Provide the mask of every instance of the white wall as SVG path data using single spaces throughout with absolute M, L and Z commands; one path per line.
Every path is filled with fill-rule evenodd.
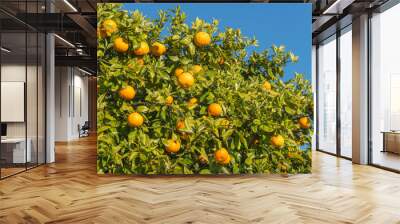
M 55 70 L 55 141 L 64 141 L 68 140 L 69 126 L 68 122 L 69 112 L 69 103 L 68 105 L 69 97 L 68 95 L 69 91 L 70 80 L 69 73 L 69 69 L 66 67 L 56 67 Z
M 40 66 L 27 65 L 14 62 L 16 63 L 6 63 L 1 65 L 1 82 L 22 82 L 26 83 L 26 107 L 22 108 L 24 114 L 26 109 L 27 120 L 22 122 L 7 122 L 7 137 L 12 138 L 24 138 L 26 134 L 28 139 L 30 139 L 32 154 L 32 161 L 35 162 L 37 157 L 40 163 L 44 163 L 44 152 L 45 148 L 44 135 L 45 134 L 44 127 L 45 123 L 44 118 L 44 84 L 43 79 L 44 75 Z M 8 110 L 11 108 L 1 108 L 1 110 Z M 36 153 L 40 153 L 38 157 Z M 7 97 L 6 95 L 1 97 Z M 25 80 L 27 76 L 27 81 Z
M 3 64 L 1 67 L 1 81 L 12 81 L 25 82 L 26 69 L 25 64 L 21 65 L 22 64 Z M 7 136 L 10 137 L 25 137 L 25 123 L 23 122 L 9 122 L 11 123 L 7 123 Z M 32 66 L 28 66 L 28 71 L 32 69 Z M 8 108 L 1 108 L 2 110 L 6 110 Z M 26 95 L 34 95 L 29 93 Z M 31 120 L 29 116 L 27 120 Z
M 88 78 L 81 72 L 75 68 L 69 67 L 57 67 L 55 72 L 56 76 L 55 107 L 55 141 L 67 141 L 79 138 L 78 125 L 83 125 L 88 119 Z

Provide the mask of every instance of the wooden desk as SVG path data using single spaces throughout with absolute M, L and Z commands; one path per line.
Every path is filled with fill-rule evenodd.
M 25 138 L 7 138 L 5 139 L 1 139 L 1 148 L 2 152 L 1 154 L 3 159 L 8 163 L 20 164 L 21 163 L 31 162 L 31 145 L 32 143 L 30 138 L 26 139 L 26 141 L 25 142 Z M 26 142 L 28 143 L 26 149 L 26 153 L 25 150 L 25 146 Z
M 380 132 L 383 133 L 383 151 L 381 152 L 390 152 L 398 154 L 400 154 L 400 131 L 395 131 L 397 132 L 392 131 L 389 131 L 385 132 Z

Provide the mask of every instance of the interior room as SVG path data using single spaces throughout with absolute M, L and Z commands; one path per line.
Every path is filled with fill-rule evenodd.
M 2 178 L 33 168 L 45 162 L 45 105 L 44 101 L 45 97 L 45 76 L 44 72 L 45 60 L 45 36 L 34 29 L 24 26 L 24 24 L 16 22 L 11 30 L 7 25 L 2 26 L 1 33 L 1 91 L 1 151 L 0 172 Z M 3 12 L 0 12 L 3 21 L 10 19 L 9 15 Z

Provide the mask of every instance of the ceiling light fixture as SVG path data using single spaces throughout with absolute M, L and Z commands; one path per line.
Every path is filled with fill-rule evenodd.
M 0 50 L 6 52 L 6 53 L 10 53 L 12 51 L 6 48 L 2 47 L 1 46 Z
M 64 0 L 64 3 L 70 7 L 74 12 L 78 12 L 78 11 L 68 0 Z
M 79 70 L 84 73 L 90 76 L 91 76 L 94 75 L 89 72 L 85 70 L 78 67 L 77 66 L 78 70 Z
M 58 39 L 62 41 L 66 44 L 73 48 L 75 48 L 75 45 L 65 39 L 60 36 L 56 34 L 53 35 L 58 38 Z
M 328 15 L 330 14 L 335 15 L 339 15 L 343 13 L 343 10 L 353 3 L 356 0 L 337 0 L 325 10 L 324 11 L 322 14 L 324 15 Z

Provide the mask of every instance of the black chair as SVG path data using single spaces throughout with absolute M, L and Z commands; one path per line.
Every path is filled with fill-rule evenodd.
M 84 137 L 90 136 L 89 135 L 90 124 L 89 121 L 85 121 L 85 122 L 83 126 L 78 125 L 79 137 L 79 138 Z

